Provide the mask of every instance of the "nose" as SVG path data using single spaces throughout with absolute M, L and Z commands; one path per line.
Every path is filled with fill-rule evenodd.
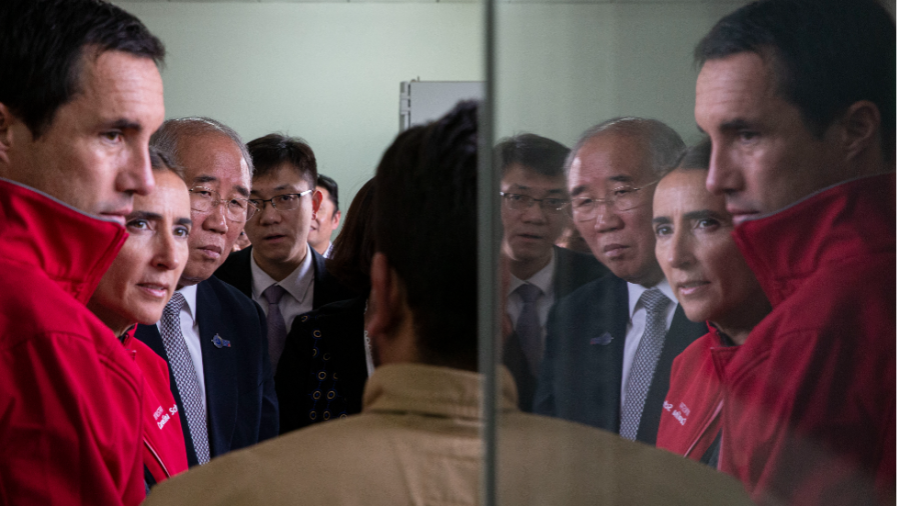
M 223 234 L 227 232 L 228 228 L 228 224 L 226 219 L 224 203 L 220 202 L 218 205 L 214 205 L 212 209 L 203 220 L 202 227 L 205 230 Z
M 728 150 L 724 149 L 720 144 L 713 141 L 710 157 L 709 171 L 706 180 L 706 187 L 709 192 L 715 194 L 726 194 L 735 192 L 741 190 L 741 185 L 740 172 L 736 170 L 735 165 L 731 159 Z
M 130 151 L 127 161 L 119 170 L 116 180 L 116 190 L 125 193 L 143 195 L 147 195 L 152 192 L 155 186 L 155 182 L 150 161 L 148 142 L 149 138 L 141 143 L 138 147 Z
M 694 263 L 695 259 L 692 249 L 692 237 L 677 230 L 665 243 L 666 253 L 666 261 L 671 267 L 679 269 L 684 269 Z
M 181 246 L 186 243 L 182 240 L 180 244 L 179 241 L 170 230 L 166 231 L 162 231 L 157 235 L 156 250 L 153 258 L 153 262 L 156 267 L 165 270 L 173 270 L 178 268 L 183 259 L 179 252 L 180 249 L 185 249 Z
M 540 204 L 541 203 L 535 201 L 528 207 L 521 212 L 522 220 L 529 223 L 544 223 L 546 220 L 546 212 Z
M 619 215 L 617 210 L 609 203 L 603 202 L 597 203 L 597 214 L 594 225 L 594 228 L 597 233 L 603 233 L 615 231 L 623 228 L 624 222 Z
M 260 225 L 268 225 L 277 223 L 281 221 L 281 214 L 274 206 L 272 202 L 263 202 L 261 207 L 254 215 L 251 219 L 254 220 L 258 220 Z

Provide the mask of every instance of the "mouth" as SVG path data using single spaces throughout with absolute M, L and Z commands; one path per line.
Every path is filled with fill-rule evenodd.
M 629 247 L 625 245 L 621 244 L 611 244 L 603 247 L 602 251 L 605 256 L 611 259 L 614 259 L 622 256 L 626 251 Z
M 132 212 L 129 208 L 128 210 L 124 210 L 109 212 L 105 212 L 100 214 L 101 217 L 108 220 L 114 221 L 118 223 L 124 227 L 126 222 L 126 216 Z
M 281 234 L 271 234 L 269 235 L 264 236 L 263 240 L 267 242 L 276 242 L 288 236 Z
M 517 234 L 516 237 L 529 241 L 538 241 L 543 239 L 543 235 L 529 234 L 521 233 L 523 234 Z
M 222 247 L 215 245 L 205 245 L 197 248 L 201 253 L 204 257 L 211 259 L 219 259 L 223 251 Z
M 732 215 L 734 225 L 737 225 L 754 217 L 760 212 L 752 210 L 727 207 L 727 211 Z
M 156 298 L 165 298 L 168 294 L 168 285 L 160 284 L 149 282 L 139 283 L 136 285 L 144 292 Z
M 701 280 L 689 281 L 676 284 L 676 289 L 679 293 L 683 295 L 688 296 L 695 294 L 710 284 L 710 281 Z

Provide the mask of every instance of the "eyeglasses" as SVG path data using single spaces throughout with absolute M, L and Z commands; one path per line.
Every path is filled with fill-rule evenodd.
M 534 203 L 538 203 L 541 209 L 551 214 L 557 214 L 563 212 L 569 203 L 568 199 L 560 198 L 549 198 L 537 199 L 526 195 L 510 193 L 500 192 L 508 209 L 516 211 L 524 211 L 531 207 Z
M 311 193 L 314 190 L 310 189 L 300 193 L 279 195 L 269 199 L 249 199 L 250 203 L 254 205 L 260 210 L 264 210 L 266 202 L 269 202 L 274 209 L 286 211 L 298 208 L 302 197 Z
M 192 211 L 203 213 L 210 213 L 221 204 L 225 204 L 225 216 L 231 221 L 240 223 L 244 222 L 254 215 L 258 208 L 249 199 L 238 197 L 233 197 L 226 199 L 222 199 L 220 194 L 214 190 L 204 187 L 197 186 L 189 189 Z
M 645 203 L 644 194 L 640 191 L 658 183 L 658 180 L 640 187 L 635 187 L 625 186 L 612 189 L 607 192 L 606 198 L 600 199 L 596 199 L 589 197 L 579 197 L 572 200 L 573 218 L 578 221 L 591 221 L 596 219 L 601 205 L 610 205 L 615 209 L 619 211 L 627 211 L 638 207 Z

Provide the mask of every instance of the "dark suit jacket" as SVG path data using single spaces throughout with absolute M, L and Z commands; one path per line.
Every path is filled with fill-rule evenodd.
M 368 375 L 363 337 L 364 331 L 364 316 L 367 294 L 353 299 L 335 302 L 295 318 L 291 334 L 295 338 L 287 342 L 276 374 L 275 383 L 280 405 L 280 422 L 281 434 L 316 423 L 361 412 L 363 391 Z M 319 379 L 319 374 L 326 370 L 326 379 Z M 334 398 L 328 399 L 328 393 L 335 391 Z M 316 390 L 320 392 L 318 400 L 315 394 Z
M 327 271 L 325 264 L 325 258 L 310 246 L 309 251 L 313 256 L 314 280 L 313 309 L 329 303 L 354 297 L 355 295 L 338 282 L 336 278 Z M 252 300 L 252 283 L 251 258 L 252 246 L 236 252 L 231 253 L 224 263 L 215 272 L 216 277 L 235 287 Z
M 556 256 L 554 269 L 553 286 L 556 304 L 577 288 L 610 272 L 606 267 L 593 256 L 554 246 Z M 526 412 L 531 412 L 537 380 L 526 365 L 526 360 L 520 346 L 516 335 L 512 335 L 505 341 L 503 349 L 503 357 L 504 363 L 512 374 L 516 382 L 519 399 L 519 408 Z
M 266 318 L 261 308 L 233 287 L 213 277 L 197 285 L 197 305 L 196 316 L 199 326 L 206 397 L 210 458 L 254 444 L 278 435 L 278 408 L 270 362 L 268 356 Z M 173 376 L 170 370 L 170 386 L 178 406 L 186 444 L 189 466 L 197 465 L 197 460 L 182 401 Z M 169 362 L 157 325 L 139 325 L 135 336 Z M 230 346 L 216 347 L 212 342 L 215 335 L 230 342 Z
M 547 327 L 547 341 L 545 357 L 541 367 L 534 407 L 536 413 L 559 417 L 619 433 L 619 424 L 622 372 L 626 326 L 629 320 L 627 282 L 610 274 L 579 288 L 559 303 L 551 312 Z M 678 305 L 668 334 L 650 388 L 636 439 L 651 444 L 655 444 L 663 402 L 668 390 L 672 362 L 690 343 L 707 332 L 706 324 L 687 321 L 682 308 Z

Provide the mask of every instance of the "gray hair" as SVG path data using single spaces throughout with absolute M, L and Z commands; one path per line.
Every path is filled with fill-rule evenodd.
M 586 130 L 575 144 L 566 160 L 565 166 L 567 174 L 574 159 L 587 141 L 602 134 L 614 134 L 640 138 L 644 140 L 650 152 L 653 164 L 652 169 L 655 175 L 661 177 L 678 163 L 686 147 L 684 142 L 677 132 L 659 120 L 634 117 L 618 117 L 603 122 Z
M 150 144 L 170 157 L 175 164 L 183 166 L 180 154 L 180 141 L 186 137 L 195 137 L 212 134 L 224 135 L 232 140 L 240 150 L 243 157 L 248 166 L 251 178 L 254 172 L 254 166 L 246 144 L 238 133 L 233 129 L 216 120 L 206 117 L 186 117 L 166 120 L 158 130 L 151 136 Z

